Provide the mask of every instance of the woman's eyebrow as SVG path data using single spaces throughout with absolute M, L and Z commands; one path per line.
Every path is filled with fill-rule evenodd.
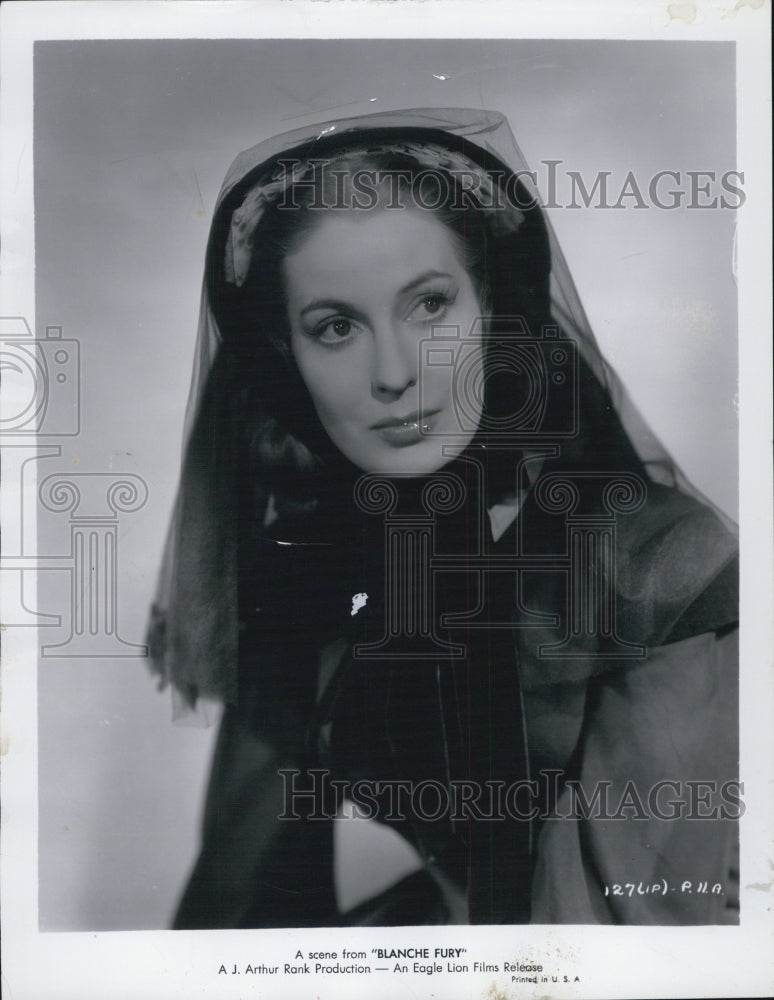
M 308 313 L 322 309 L 329 309 L 358 317 L 362 315 L 360 311 L 350 303 L 343 300 L 331 298 L 320 298 L 312 301 L 302 308 L 299 314 L 302 318 Z M 402 295 L 409 293 L 429 280 L 437 278 L 454 279 L 452 274 L 431 269 L 423 273 L 400 288 L 397 294 Z
M 329 309 L 348 313 L 357 311 L 351 304 L 341 300 L 324 298 L 322 299 L 316 299 L 309 303 L 301 309 L 299 315 L 303 318 L 307 313 L 321 309 Z
M 436 278 L 444 278 L 454 280 L 454 276 L 447 272 L 443 272 L 431 269 L 423 273 L 401 288 L 399 294 L 404 294 L 410 292 L 427 281 Z

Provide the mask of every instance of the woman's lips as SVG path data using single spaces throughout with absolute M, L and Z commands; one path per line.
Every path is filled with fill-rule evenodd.
M 376 431 L 387 443 L 397 447 L 403 447 L 418 443 L 423 440 L 432 429 L 432 419 L 440 410 L 433 410 L 421 413 L 415 412 L 402 417 L 384 419 L 371 426 L 372 430 Z

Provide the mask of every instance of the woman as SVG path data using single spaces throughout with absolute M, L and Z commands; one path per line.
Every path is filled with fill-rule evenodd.
M 734 635 L 736 575 L 734 534 L 684 480 L 634 411 L 599 353 L 504 118 L 486 112 L 431 110 L 368 116 L 281 135 L 239 156 L 226 179 L 212 226 L 182 478 L 151 635 L 153 662 L 190 708 L 204 694 L 226 702 L 210 785 L 202 851 L 175 919 L 177 928 L 458 922 L 717 923 L 736 921 L 734 876 L 737 816 Z M 333 819 L 345 801 L 400 832 L 421 857 L 421 870 L 352 910 L 340 913 L 333 884 Z

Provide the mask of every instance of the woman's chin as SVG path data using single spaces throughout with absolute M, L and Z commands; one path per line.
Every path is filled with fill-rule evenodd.
M 407 447 L 392 447 L 388 445 L 378 445 L 367 452 L 363 450 L 357 457 L 349 456 L 362 472 L 387 476 L 427 476 L 439 471 L 451 462 L 465 449 L 470 439 L 466 437 L 465 441 L 453 442 L 427 439 Z

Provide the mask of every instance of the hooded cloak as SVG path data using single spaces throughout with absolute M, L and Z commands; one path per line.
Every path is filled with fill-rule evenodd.
M 703 808 L 715 811 L 712 823 L 690 823 L 691 781 L 732 782 L 736 763 L 733 630 L 737 617 L 736 541 L 732 525 L 691 486 L 644 422 L 598 348 L 559 247 L 505 118 L 479 110 L 420 109 L 339 120 L 279 135 L 240 154 L 228 172 L 215 210 L 208 251 L 179 490 L 165 550 L 149 636 L 152 667 L 176 692 L 179 713 L 191 712 L 202 695 L 227 704 L 211 779 L 202 854 L 181 905 L 176 926 L 296 926 L 304 924 L 442 922 L 460 918 L 454 900 L 463 896 L 471 922 L 733 923 L 734 790 Z M 556 386 L 569 371 L 573 393 L 551 389 L 539 420 L 516 434 L 516 446 L 483 432 L 442 472 L 464 483 L 469 502 L 439 516 L 433 556 L 448 563 L 435 608 L 447 644 L 463 638 L 468 653 L 462 660 L 441 656 L 420 670 L 412 651 L 383 660 L 352 656 L 353 646 L 375 648 L 389 601 L 383 546 L 389 515 L 369 518 L 352 499 L 358 471 L 329 454 L 326 489 L 313 516 L 264 516 L 273 502 L 269 483 L 246 481 L 239 401 L 247 367 L 274 363 L 229 340 L 230 317 L 260 240 L 262 207 L 281 191 L 288 164 L 341 155 L 342 150 L 407 147 L 447 171 L 461 162 L 491 190 L 518 192 L 519 203 L 489 213 L 488 266 L 499 292 L 542 323 L 531 335 L 542 374 Z M 276 776 L 283 767 L 308 777 L 320 765 L 352 780 L 402 776 L 448 789 L 458 780 L 525 782 L 556 769 L 562 778 L 540 791 L 540 819 L 496 824 L 404 821 L 397 826 L 418 850 L 425 869 L 349 915 L 339 914 L 331 881 L 332 824 L 320 821 L 278 822 L 288 788 Z M 669 820 L 651 789 L 661 781 L 677 781 L 681 816 Z M 400 484 L 402 509 L 416 515 L 425 497 L 421 482 Z M 576 787 L 588 796 L 603 786 L 610 802 L 600 815 L 588 816 Z M 479 625 L 460 601 L 474 565 Z M 703 880 L 724 887 L 708 896 L 672 888 Z M 367 611 L 352 619 L 352 596 L 371 594 Z M 573 560 L 573 546 L 585 546 L 585 560 Z

